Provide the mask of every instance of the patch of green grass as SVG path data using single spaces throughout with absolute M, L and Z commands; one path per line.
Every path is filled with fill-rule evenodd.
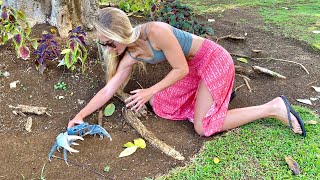
M 299 40 L 307 41 L 310 45 L 314 45 L 315 47 L 320 46 L 320 34 L 316 34 L 311 31 L 320 30 L 320 2 L 317 3 L 311 3 L 289 4 L 282 4 L 282 7 L 278 7 L 262 8 L 260 12 L 263 17 L 267 23 L 271 23 L 276 25 L 281 28 L 284 35 L 289 37 L 293 37 Z
M 191 0 L 186 4 L 193 8 L 195 13 L 198 14 L 223 12 L 224 11 L 230 9 L 242 7 L 256 7 L 260 9 L 260 13 L 264 19 L 265 22 L 273 24 L 281 28 L 283 36 L 291 37 L 308 42 L 314 49 L 320 50 L 320 34 L 311 33 L 315 30 L 320 30 L 320 0 L 263 0 L 265 1 L 257 0 L 248 1 L 246 0 L 228 0 L 224 1 L 208 0 Z
M 300 164 L 301 173 L 295 178 L 300 179 L 316 179 L 320 177 L 320 147 L 319 140 L 320 134 L 320 121 L 319 116 L 306 108 L 295 106 L 294 107 L 305 121 L 314 120 L 318 121 L 319 123 L 315 125 L 306 125 L 307 134 L 306 138 L 295 134 L 287 127 L 275 119 L 265 119 L 254 122 L 232 131 L 225 133 L 220 136 L 216 136 L 213 140 L 206 142 L 200 153 L 196 156 L 191 164 L 183 168 L 178 168 L 173 170 L 167 175 L 157 179 L 186 179 L 190 180 L 205 179 L 290 179 L 294 178 L 285 161 L 285 156 L 290 156 Z M 220 158 L 220 162 L 216 165 L 213 161 L 214 157 Z

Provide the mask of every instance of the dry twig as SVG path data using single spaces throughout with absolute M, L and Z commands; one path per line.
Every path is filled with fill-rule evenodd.
M 98 125 L 102 126 L 103 122 L 102 124 L 103 115 L 103 111 L 101 109 L 98 114 Z
M 269 75 L 273 77 L 281 78 L 282 79 L 286 79 L 286 77 L 278 73 L 262 67 L 258 66 L 252 66 L 253 69 L 263 73 Z
M 251 87 L 249 83 L 250 80 L 251 79 L 246 76 L 239 74 L 235 74 L 238 76 L 242 77 L 245 83 L 245 84 L 249 90 L 249 92 L 252 92 L 253 89 Z
M 243 84 L 239 86 L 234 89 L 234 91 L 236 91 L 242 87 L 246 85 L 244 84 Z
M 270 60 L 279 61 L 291 63 L 296 64 L 302 67 L 304 71 L 308 74 L 310 74 L 308 70 L 300 63 L 293 61 L 283 59 L 271 58 L 255 58 L 240 54 L 232 53 L 230 53 L 230 55 L 234 55 L 235 56 L 248 58 L 254 60 Z

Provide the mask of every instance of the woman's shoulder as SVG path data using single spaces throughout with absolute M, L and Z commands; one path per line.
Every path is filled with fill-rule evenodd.
M 151 22 L 146 23 L 146 32 L 148 37 L 155 37 L 160 35 L 160 36 L 166 33 L 171 33 L 172 31 L 172 26 L 164 22 L 153 21 Z

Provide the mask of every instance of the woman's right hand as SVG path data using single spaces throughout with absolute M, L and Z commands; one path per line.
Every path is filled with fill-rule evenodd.
M 72 127 L 76 125 L 84 123 L 83 119 L 81 118 L 76 117 L 74 118 L 70 121 L 69 120 L 68 127 L 68 128 Z

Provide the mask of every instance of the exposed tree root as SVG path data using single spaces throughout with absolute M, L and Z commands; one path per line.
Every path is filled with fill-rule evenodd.
M 152 145 L 154 146 L 169 156 L 173 157 L 175 159 L 179 160 L 183 160 L 186 158 L 183 156 L 177 151 L 172 147 L 168 145 L 164 142 L 160 140 L 150 131 L 144 126 L 138 117 L 142 115 L 146 116 L 147 112 L 145 107 L 140 113 L 136 113 L 133 111 L 129 109 L 125 108 L 122 109 L 122 113 L 127 122 L 146 140 Z M 129 95 L 123 92 L 117 92 L 117 97 L 124 101 Z

